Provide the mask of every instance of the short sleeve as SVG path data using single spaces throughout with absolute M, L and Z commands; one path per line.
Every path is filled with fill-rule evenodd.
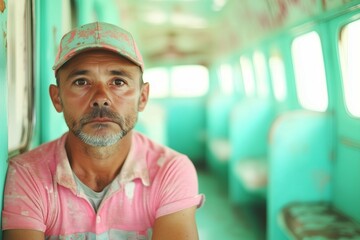
M 198 180 L 196 170 L 192 162 L 187 157 L 183 156 L 170 161 L 163 165 L 160 171 L 159 186 L 156 198 L 158 203 L 158 207 L 156 211 L 156 218 L 182 210 L 191 207 L 195 206 L 200 207 L 204 200 L 204 195 L 198 193 Z
M 34 177 L 30 170 L 16 163 L 10 161 L 8 169 L 4 193 L 4 205 L 2 213 L 2 230 L 13 229 L 29 229 L 41 231 L 45 232 L 44 215 L 44 205 L 41 200 L 41 195 L 40 190 L 41 182 Z

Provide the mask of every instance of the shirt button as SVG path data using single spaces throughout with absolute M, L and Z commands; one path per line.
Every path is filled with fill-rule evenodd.
M 101 218 L 102 217 L 98 216 L 96 218 L 96 223 L 100 224 L 99 223 L 101 222 Z

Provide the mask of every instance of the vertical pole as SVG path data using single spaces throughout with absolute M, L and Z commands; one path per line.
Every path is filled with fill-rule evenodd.
M 7 0 L 0 0 L 0 114 L 0 175 L 0 205 L 2 210 L 3 204 L 3 193 L 6 173 L 7 169 L 8 149 L 8 141 L 7 118 L 7 37 Z M 2 239 L 2 232 L 0 232 L 0 240 Z M 0 226 L 2 223 L 0 214 L 0 216 Z

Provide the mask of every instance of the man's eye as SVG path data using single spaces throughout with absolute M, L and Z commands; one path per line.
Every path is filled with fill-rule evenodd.
M 78 86 L 82 86 L 87 85 L 87 81 L 84 79 L 78 79 L 74 81 L 74 84 Z
M 125 81 L 121 79 L 117 79 L 113 80 L 113 85 L 120 86 L 124 85 L 125 83 Z

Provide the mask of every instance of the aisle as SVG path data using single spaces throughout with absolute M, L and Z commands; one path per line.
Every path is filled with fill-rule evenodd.
M 199 190 L 206 195 L 206 201 L 202 208 L 198 209 L 196 218 L 198 227 L 200 240 L 261 240 L 265 239 L 264 226 L 265 224 L 260 221 L 263 217 L 263 210 L 255 209 L 248 207 L 238 207 L 230 206 L 227 196 L 226 187 L 217 181 L 217 178 L 212 176 L 207 172 L 202 170 L 198 170 L 199 182 Z

